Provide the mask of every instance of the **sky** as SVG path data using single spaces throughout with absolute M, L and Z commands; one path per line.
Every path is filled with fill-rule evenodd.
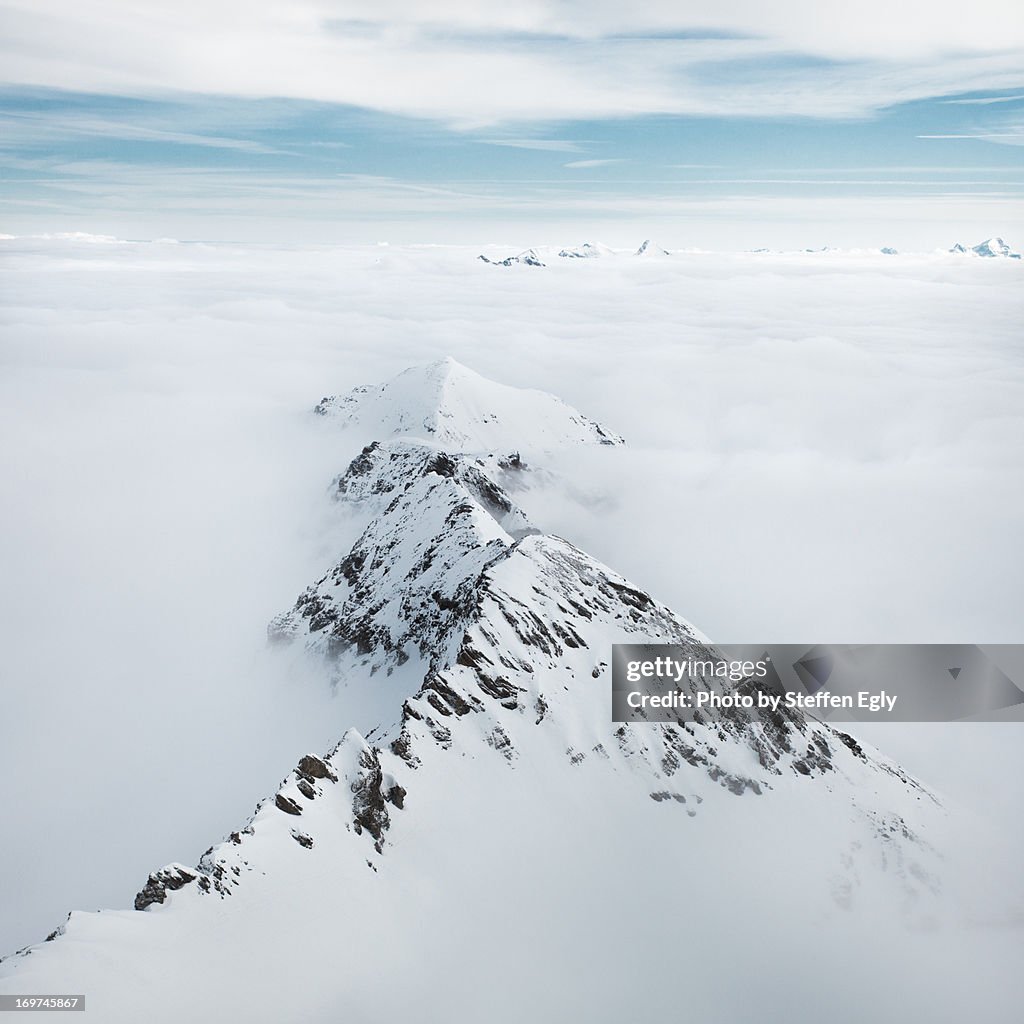
M 81 231 L 126 237 L 311 242 L 459 242 L 631 244 L 650 234 L 669 247 L 737 248 L 854 245 L 935 248 L 990 236 L 1024 239 L 1024 15 L 1014 0 L 989 0 L 964 8 L 946 0 L 900 4 L 898 19 L 887 3 L 734 0 L 713 5 L 646 0 L 628 5 L 535 0 L 506 8 L 458 0 L 429 4 L 343 0 L 167 2 L 4 0 L 0 4 L 0 233 L 21 235 Z

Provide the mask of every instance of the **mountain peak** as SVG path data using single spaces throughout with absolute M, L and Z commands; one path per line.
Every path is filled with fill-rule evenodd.
M 667 250 L 654 243 L 649 239 L 645 239 L 636 251 L 635 255 L 640 256 L 666 256 L 671 254 Z
M 411 367 L 402 372 L 401 376 L 407 376 L 414 378 L 419 375 L 425 380 L 443 382 L 454 376 L 462 375 L 479 379 L 483 379 L 471 369 L 450 356 L 445 356 L 431 362 Z
M 545 267 L 536 250 L 531 248 L 522 252 L 517 255 L 507 257 L 503 259 L 491 259 L 482 254 L 478 256 L 479 260 L 489 265 L 510 267 L 519 264 L 536 267 Z
M 987 257 L 999 257 L 1020 259 L 1021 255 L 1013 251 L 1007 243 L 1001 237 L 994 237 L 986 240 L 973 247 L 972 251 L 980 256 Z
M 427 440 L 451 452 L 539 452 L 587 444 L 620 445 L 624 440 L 547 392 L 512 387 L 493 382 L 449 356 L 409 368 L 382 384 L 357 386 L 346 395 L 323 398 L 314 411 L 375 439 L 403 436 Z
M 613 254 L 611 249 L 600 243 L 593 243 L 585 242 L 581 246 L 574 248 L 566 248 L 559 251 L 558 256 L 564 258 L 571 258 L 575 259 L 586 258 L 596 258 Z
M 957 242 L 949 251 L 950 253 L 968 255 L 974 255 L 987 258 L 1001 258 L 1022 259 L 1021 254 L 1016 252 L 1000 237 L 993 237 L 983 241 L 976 245 L 969 248 Z

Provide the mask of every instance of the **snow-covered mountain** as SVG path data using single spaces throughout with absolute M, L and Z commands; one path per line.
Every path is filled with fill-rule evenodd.
M 614 254 L 614 251 L 608 247 L 599 243 L 583 243 L 582 245 L 572 248 L 563 248 L 558 253 L 558 257 L 573 259 L 592 258 L 605 257 Z
M 637 249 L 635 255 L 640 256 L 667 256 L 671 254 L 668 251 L 654 243 L 649 239 L 645 239 Z
M 324 398 L 314 409 L 318 414 L 334 419 L 342 426 L 356 428 L 365 436 L 380 439 L 399 436 L 427 438 L 446 450 L 469 452 L 511 452 L 559 449 L 579 444 L 619 445 L 623 439 L 580 413 L 556 397 L 540 391 L 519 389 L 490 381 L 449 357 L 429 364 L 413 367 L 382 384 L 358 386 L 345 395 Z
M 510 267 L 511 266 L 521 264 L 536 267 L 544 267 L 545 265 L 535 249 L 529 249 L 517 255 L 508 257 L 501 260 L 493 260 L 482 254 L 478 256 L 479 260 L 490 265 Z
M 990 258 L 995 257 L 1022 259 L 1021 254 L 1016 252 L 1001 238 L 992 237 L 972 247 L 968 248 L 957 242 L 949 251 L 955 254 L 972 254 L 978 256 Z
M 557 259 L 576 260 L 638 256 L 647 258 L 672 256 L 673 252 L 646 238 L 635 250 L 612 248 L 599 243 L 584 243 L 578 246 L 559 249 L 537 246 L 503 259 L 494 259 L 482 254 L 476 258 L 488 265 L 510 267 L 521 264 L 536 267 L 545 267 Z M 752 254 L 828 256 L 832 257 L 884 255 L 889 256 L 900 255 L 901 251 L 891 245 L 875 249 L 859 248 L 838 248 L 828 245 L 789 250 L 758 247 L 746 251 Z M 1002 238 L 994 237 L 969 248 L 958 242 L 947 251 L 952 254 L 1019 259 L 1023 257 L 1013 249 Z M 699 249 L 677 250 L 676 255 L 709 254 Z
M 619 440 L 549 395 L 506 388 L 446 359 L 317 407 L 322 414 L 379 426 L 381 439 L 366 446 L 335 481 L 335 498 L 364 524 L 359 540 L 269 628 L 274 642 L 301 643 L 334 666 L 341 740 L 331 751 L 306 753 L 245 825 L 208 850 L 194 867 L 172 862 L 146 879 L 131 911 L 74 914 L 50 939 L 0 964 L 0 992 L 85 991 L 96 1020 L 169 1021 L 387 1020 L 400 1013 L 418 1021 L 500 1020 L 614 1019 L 632 1005 L 636 1019 L 650 1019 L 659 991 L 606 985 L 611 976 L 633 977 L 658 950 L 684 946 L 707 976 L 725 949 L 738 949 L 722 915 L 755 898 L 770 906 L 777 930 L 804 919 L 797 893 L 807 888 L 814 914 L 835 914 L 875 898 L 912 909 L 928 906 L 942 868 L 927 839 L 941 809 L 934 798 L 900 768 L 835 728 L 789 710 L 755 724 L 725 712 L 694 722 L 614 724 L 609 711 L 612 642 L 677 642 L 696 656 L 720 656 L 698 629 L 636 585 L 564 539 L 546 533 L 513 502 L 502 485 L 523 470 L 519 451 Z M 786 856 L 800 857 L 800 888 L 788 885 Z M 696 977 L 690 1006 L 705 998 Z
M 568 259 L 588 259 L 615 256 L 621 252 L 600 243 L 584 243 L 580 246 L 562 248 L 556 251 L 545 247 L 533 247 L 518 254 L 501 259 L 494 259 L 482 254 L 478 256 L 478 260 L 491 265 L 509 267 L 520 264 L 537 267 L 547 266 L 544 260 L 552 257 Z M 639 256 L 665 256 L 670 255 L 668 251 L 646 238 L 632 254 Z

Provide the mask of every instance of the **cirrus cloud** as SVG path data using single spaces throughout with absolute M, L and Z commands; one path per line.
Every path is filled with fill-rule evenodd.
M 233 0 L 154 0 L 143 6 L 123 0 L 97 0 L 86 7 L 63 0 L 7 0 L 1 6 L 0 80 L 11 84 L 136 96 L 173 91 L 248 97 L 286 97 L 319 100 L 473 127 L 495 123 L 635 116 L 644 114 L 864 116 L 885 105 L 937 95 L 1024 86 L 1024 24 L 1013 3 L 981 0 L 966 19 L 959 4 L 910 0 L 894 19 L 886 3 L 870 0 L 853 9 L 837 0 L 793 0 L 776 6 L 738 0 L 714 6 L 646 0 L 623 10 L 619 5 L 538 0 L 503 9 L 455 0 L 424 6 L 404 0 L 371 4 L 362 0 L 268 0 L 256 7 Z

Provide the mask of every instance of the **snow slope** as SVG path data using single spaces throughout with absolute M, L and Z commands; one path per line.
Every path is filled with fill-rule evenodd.
M 408 369 L 383 384 L 358 386 L 346 395 L 323 398 L 314 411 L 378 439 L 399 436 L 426 438 L 449 450 L 468 452 L 544 451 L 582 444 L 617 445 L 624 441 L 552 395 L 539 391 L 518 389 L 490 381 L 449 357 L 438 361 Z

